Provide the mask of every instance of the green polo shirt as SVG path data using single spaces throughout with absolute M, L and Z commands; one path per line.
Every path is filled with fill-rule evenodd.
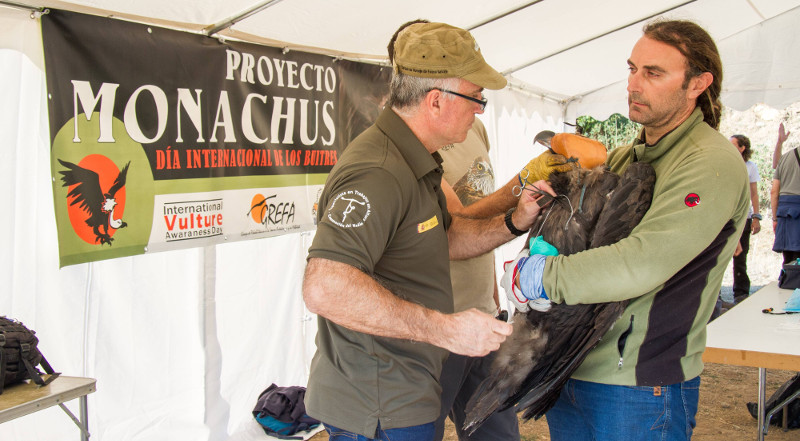
M 322 258 L 348 264 L 371 276 L 397 296 L 446 313 L 454 311 L 449 272 L 449 256 L 446 229 L 450 221 L 441 187 L 442 172 L 439 155 L 429 153 L 398 115 L 386 108 L 374 124 L 348 146 L 329 176 L 320 199 L 317 232 L 309 252 L 309 258 Z M 378 422 L 386 429 L 424 424 L 435 420 L 439 413 L 440 390 L 438 379 L 447 351 L 428 344 L 406 340 L 379 337 L 352 331 L 318 316 L 317 350 L 312 361 L 305 402 L 309 415 L 331 425 L 369 437 L 374 436 Z

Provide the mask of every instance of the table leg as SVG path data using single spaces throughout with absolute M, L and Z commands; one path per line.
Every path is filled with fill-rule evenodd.
M 759 378 L 758 385 L 759 383 L 758 398 L 758 441 L 763 441 L 766 433 L 767 432 L 766 427 L 767 422 L 765 422 L 765 398 L 766 376 L 766 368 L 759 367 Z
M 90 435 L 88 429 L 87 404 L 87 398 L 86 395 L 79 397 L 79 411 L 80 419 L 76 418 L 72 412 L 68 409 L 64 403 L 59 403 L 59 405 L 62 409 L 72 420 L 81 432 L 81 441 L 88 441 Z
M 81 420 L 83 430 L 81 430 L 81 441 L 89 441 L 89 433 L 87 403 L 87 396 L 85 395 L 79 398 L 79 408 L 80 422 Z

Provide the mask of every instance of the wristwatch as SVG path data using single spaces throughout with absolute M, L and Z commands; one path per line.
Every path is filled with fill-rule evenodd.
M 751 216 L 753 219 L 762 220 L 762 215 L 758 214 L 760 213 L 756 213 Z
M 513 235 L 518 236 L 525 235 L 527 231 L 520 230 L 515 227 L 512 221 L 512 215 L 516 209 L 516 207 L 513 207 L 506 212 L 504 220 L 506 225 L 508 229 Z

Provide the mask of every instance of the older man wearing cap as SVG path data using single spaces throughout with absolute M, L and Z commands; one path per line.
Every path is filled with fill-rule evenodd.
M 446 145 L 463 141 L 475 118 L 484 108 L 483 88 L 501 89 L 507 81 L 485 62 L 474 39 L 467 31 L 440 23 L 420 23 L 403 30 L 395 44 L 394 70 L 388 103 L 375 123 L 349 145 L 329 175 L 320 203 L 318 229 L 310 250 L 302 292 L 308 309 L 318 314 L 317 352 L 313 358 L 305 402 L 309 414 L 325 423 L 330 439 L 431 440 L 440 408 L 439 373 L 448 352 L 480 357 L 496 349 L 511 332 L 511 326 L 475 309 L 454 313 L 449 272 L 449 259 L 477 256 L 508 241 L 527 230 L 539 212 L 537 192 L 525 191 L 516 209 L 494 217 L 475 219 L 448 215 L 442 187 L 441 158 L 435 151 Z

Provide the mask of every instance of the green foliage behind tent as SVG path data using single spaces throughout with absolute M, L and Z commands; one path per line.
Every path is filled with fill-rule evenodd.
M 632 121 L 618 113 L 613 113 L 609 118 L 604 121 L 599 121 L 590 116 L 581 116 L 577 118 L 577 132 L 587 137 L 600 141 L 607 147 L 609 151 L 618 146 L 627 144 L 631 142 L 639 132 L 641 125 Z

